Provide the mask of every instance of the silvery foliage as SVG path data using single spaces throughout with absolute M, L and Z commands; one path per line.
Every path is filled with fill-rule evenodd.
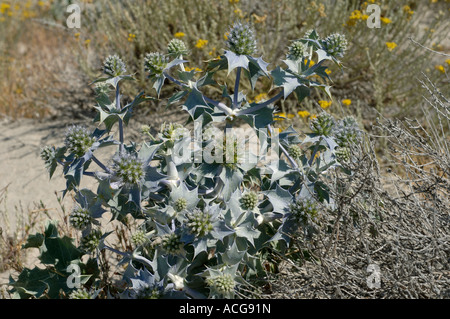
M 353 143 L 361 137 L 356 123 L 348 119 L 340 122 L 327 114 L 321 114 L 311 125 L 312 132 L 303 136 L 290 127 L 279 134 L 273 127 L 276 102 L 295 94 L 300 101 L 309 96 L 312 89 L 319 89 L 330 95 L 325 62 L 330 61 L 340 65 L 339 59 L 345 48 L 338 47 L 344 38 L 335 35 L 322 41 L 313 29 L 306 37 L 295 40 L 282 64 L 269 71 L 267 62 L 256 56 L 256 36 L 250 25 L 237 23 L 230 29 L 224 52 L 219 58 L 211 60 L 204 74 L 185 70 L 182 56 L 188 53 L 186 46 L 178 40 L 170 42 L 169 53 L 148 53 L 145 58 L 145 69 L 158 97 L 164 84 L 170 81 L 180 88 L 168 100 L 169 106 L 178 102 L 189 115 L 189 120 L 205 134 L 191 140 L 191 132 L 181 125 L 165 123 L 157 136 L 151 135 L 149 125 L 142 128 L 145 142 L 125 144 L 124 130 L 134 109 L 140 104 L 153 98 L 140 92 L 129 104 L 121 104 L 120 84 L 134 79 L 125 73 L 125 65 L 118 56 L 107 57 L 104 68 L 106 76 L 95 81 L 97 89 L 97 128 L 86 137 L 87 131 L 78 127 L 70 129 L 66 145 L 59 148 L 44 148 L 42 155 L 51 176 L 59 163 L 67 182 L 64 195 L 73 190 L 79 210 L 91 215 L 73 218 L 81 232 L 82 253 L 99 258 L 101 250 L 110 250 L 122 256 L 121 264 L 127 266 L 122 279 L 128 286 L 113 298 L 235 298 L 240 288 L 265 271 L 261 252 L 268 248 L 281 249 L 289 245 L 292 236 L 307 228 L 309 234 L 313 233 L 316 217 L 334 209 L 334 202 L 322 177 L 343 164 L 336 154 L 349 140 Z M 281 150 L 275 161 L 248 163 L 234 153 L 240 147 L 231 139 L 218 140 L 217 127 L 224 123 L 228 130 L 243 122 L 248 124 L 269 149 Z M 105 244 L 106 236 L 97 220 L 106 212 L 111 212 L 114 219 L 125 222 L 130 217 L 144 222 L 132 237 L 134 251 L 119 251 Z M 253 88 L 261 77 L 272 78 L 277 94 L 267 101 L 251 102 L 239 88 L 240 81 L 248 80 Z M 220 70 L 237 73 L 233 95 L 225 84 L 218 84 L 213 77 Z M 96 149 L 113 146 L 117 152 L 108 163 L 102 163 L 94 154 Z M 205 86 L 217 86 L 223 93 L 222 103 L 208 97 L 201 91 Z M 98 181 L 97 190 L 80 189 L 81 179 L 86 176 Z M 179 158 L 180 151 L 193 143 L 198 146 L 191 156 Z M 214 161 L 196 160 L 204 149 L 210 149 Z M 119 128 L 118 140 L 113 137 L 114 128 Z M 74 140 L 78 135 L 83 136 L 81 143 Z

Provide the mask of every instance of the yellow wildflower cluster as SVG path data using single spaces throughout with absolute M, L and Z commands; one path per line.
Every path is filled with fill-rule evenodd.
M 253 100 L 251 99 L 248 100 L 249 103 L 259 103 L 265 101 L 269 99 L 269 97 L 267 93 L 261 93 L 257 95 Z
M 363 21 L 367 20 L 369 16 L 367 14 L 363 14 L 360 10 L 354 10 L 350 15 L 348 20 L 347 23 L 348 26 L 354 26 L 357 22 L 361 20 Z
M 196 44 L 195 47 L 200 49 L 204 47 L 208 44 L 208 40 L 203 39 L 199 39 Z
M 129 33 L 128 36 L 128 40 L 129 42 L 133 42 L 135 40 L 136 36 L 137 35 L 133 33 Z
M 341 101 L 343 105 L 347 106 L 351 105 L 351 102 L 353 102 L 349 99 L 344 99 Z
M 303 111 L 298 111 L 297 113 L 300 117 L 305 118 L 309 117 L 310 116 L 310 112 L 309 112 L 305 110 Z
M 404 5 L 403 7 L 403 11 L 406 15 L 407 13 L 407 19 L 409 20 L 414 13 L 414 12 L 409 5 Z
M 16 17 L 22 20 L 29 19 L 37 17 L 42 10 L 47 10 L 53 0 L 41 1 L 30 0 L 26 1 L 16 2 L 15 1 L 13 5 L 9 2 L 0 2 L 0 22 L 5 21 L 5 18 L 10 17 Z
M 181 32 L 176 32 L 174 35 L 175 38 L 183 38 L 185 35 L 185 33 Z
M 435 68 L 436 70 L 440 71 L 440 72 L 445 74 L 446 73 L 445 69 L 443 65 L 436 65 Z
M 293 119 L 295 116 L 295 114 L 289 113 L 279 112 L 281 113 L 276 113 L 274 114 L 275 116 L 274 120 L 280 121 L 284 121 L 286 119 Z
M 325 109 L 331 106 L 332 102 L 332 101 L 319 100 L 318 102 L 321 108 L 324 109 Z
M 394 42 L 386 42 L 386 45 L 389 51 L 393 51 L 397 46 L 398 45 Z
M 201 69 L 197 67 L 185 67 L 185 69 L 188 73 L 189 72 L 193 70 L 195 70 L 197 72 L 202 72 L 202 69 Z

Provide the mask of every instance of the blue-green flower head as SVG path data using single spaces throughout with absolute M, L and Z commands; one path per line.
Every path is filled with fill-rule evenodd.
M 74 208 L 69 216 L 69 221 L 72 226 L 73 227 L 78 230 L 83 230 L 87 228 L 91 223 L 92 218 L 90 212 L 86 209 L 81 207 L 78 207 Z
M 102 233 L 100 230 L 92 230 L 90 233 L 82 237 L 80 243 L 80 248 L 84 251 L 90 253 L 94 252 L 99 245 L 101 241 Z
M 291 145 L 290 147 L 289 145 L 288 152 L 289 154 L 293 159 L 298 160 L 300 159 L 302 155 L 302 151 L 300 147 L 301 146 L 295 145 Z
M 115 176 L 123 183 L 128 186 L 134 185 L 138 185 L 144 180 L 145 174 L 145 170 L 143 161 L 136 156 L 128 153 L 117 157 L 113 161 L 113 171 Z
M 144 65 L 145 71 L 149 73 L 151 75 L 161 75 L 166 67 L 168 63 L 168 59 L 164 54 L 156 52 L 146 54 L 144 60 Z
M 41 159 L 45 162 L 45 166 L 48 167 L 52 164 L 56 157 L 56 150 L 54 146 L 45 146 L 45 147 L 41 149 L 40 155 Z
M 94 298 L 90 292 L 85 288 L 84 287 L 82 288 L 77 289 L 70 293 L 69 298 L 70 299 L 94 299 Z
M 247 210 L 252 210 L 257 207 L 258 201 L 258 195 L 257 193 L 252 191 L 249 191 L 243 194 L 241 199 L 242 207 Z
M 65 145 L 70 153 L 74 153 L 76 157 L 82 157 L 92 147 L 96 140 L 87 129 L 83 126 L 74 125 L 74 126 L 68 128 L 66 134 L 65 141 Z
M 109 55 L 105 60 L 103 64 L 103 72 L 108 75 L 112 77 L 114 77 L 122 75 L 126 73 L 126 66 L 122 59 L 117 55 Z
M 230 295 L 234 293 L 235 286 L 236 284 L 234 279 L 232 275 L 230 274 L 223 274 L 223 275 L 215 277 L 207 278 L 206 281 L 207 284 L 212 291 L 213 294 L 217 294 L 221 296 L 228 295 Z
M 333 134 L 336 138 L 337 143 L 341 147 L 345 147 L 354 144 L 358 143 L 361 139 L 362 133 L 357 122 L 354 117 L 348 116 L 339 121 L 338 122 L 333 129 Z
M 298 40 L 296 41 L 295 41 L 288 47 L 288 51 L 287 58 L 294 61 L 300 60 L 302 59 L 309 54 L 308 45 Z
M 169 233 L 162 236 L 161 240 L 161 246 L 163 250 L 169 254 L 174 255 L 179 255 L 183 253 L 184 244 L 181 240 L 181 235 L 174 233 Z
M 184 41 L 179 39 L 172 39 L 169 43 L 167 48 L 168 54 L 177 58 L 181 56 L 186 55 L 188 54 L 188 50 L 186 45 Z
M 136 247 L 142 246 L 146 244 L 148 241 L 145 231 L 141 230 L 138 230 L 131 235 L 131 240 L 135 246 Z
M 336 58 L 342 58 L 344 55 L 347 48 L 348 43 L 344 35 L 337 33 L 335 33 L 330 35 L 322 41 L 325 50 L 332 56 Z
M 229 31 L 227 35 L 226 45 L 228 49 L 238 55 L 251 55 L 257 52 L 257 44 L 254 32 L 250 25 L 239 22 L 236 22 Z
M 316 219 L 318 215 L 318 207 L 317 203 L 313 200 L 305 198 L 301 199 L 298 199 L 290 205 L 290 212 L 293 219 L 298 222 L 307 223 L 311 221 Z
M 200 209 L 196 209 L 192 212 L 188 212 L 186 215 L 187 220 L 186 225 L 191 233 L 197 237 L 202 237 L 210 233 L 213 229 L 213 216 L 206 210 L 204 211 Z
M 335 121 L 333 117 L 327 113 L 325 112 L 321 112 L 317 117 L 312 120 L 310 126 L 313 132 L 314 133 L 320 135 L 326 136 L 330 136 L 332 133 L 333 128 L 335 124 Z

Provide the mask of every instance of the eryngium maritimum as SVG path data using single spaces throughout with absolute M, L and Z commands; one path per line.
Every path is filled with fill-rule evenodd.
M 69 127 L 66 133 L 65 141 L 65 145 L 70 153 L 74 153 L 77 157 L 81 157 L 91 148 L 95 141 L 95 138 L 91 136 L 91 135 L 84 126 L 80 126 L 74 125 L 76 126 Z
M 91 222 L 91 216 L 88 210 L 80 207 L 78 207 L 73 210 L 69 216 L 69 221 L 72 226 L 76 229 L 79 230 L 83 230 L 89 226 Z
M 209 233 L 213 228 L 211 220 L 211 216 L 208 211 L 203 211 L 199 209 L 196 209 L 192 212 L 186 214 L 187 220 L 186 224 L 189 229 L 189 231 L 197 237 L 202 237 Z
M 233 277 L 229 274 L 223 274 L 225 275 L 210 278 L 206 279 L 206 282 L 214 292 L 216 292 L 222 295 L 229 294 L 233 292 L 235 287 L 235 282 Z
M 109 55 L 105 60 L 103 64 L 103 72 L 108 75 L 113 77 L 117 76 L 122 75 L 126 72 L 126 68 L 125 64 L 120 58 L 118 55 Z
M 166 68 L 168 61 L 167 57 L 163 54 L 157 52 L 147 53 L 144 59 L 144 65 L 145 71 L 153 75 L 154 74 L 158 75 L 163 73 L 163 70 Z
M 308 55 L 308 46 L 300 41 L 295 41 L 288 47 L 288 51 L 287 58 L 294 61 L 299 60 Z
M 84 251 L 88 252 L 89 253 L 94 252 L 100 243 L 100 242 L 102 235 L 101 231 L 97 230 L 92 230 L 90 233 L 85 236 L 81 238 L 80 244 L 80 248 Z
M 329 54 L 337 58 L 342 58 L 347 48 L 347 41 L 344 35 L 338 34 L 339 33 L 335 33 L 330 35 L 326 38 L 322 42 L 325 49 L 328 53 Z
M 334 118 L 326 112 L 321 112 L 317 117 L 312 120 L 310 126 L 313 132 L 314 133 L 320 135 L 326 136 L 330 136 L 332 132 L 333 128 L 335 124 Z
M 258 202 L 258 197 L 257 193 L 253 192 L 254 191 L 250 191 L 242 195 L 241 201 L 243 209 L 252 210 L 257 206 Z
M 179 39 L 174 39 L 170 41 L 167 48 L 168 53 L 173 56 L 178 57 L 183 56 L 181 55 L 186 55 L 188 54 L 188 50 L 186 46 L 185 42 Z
M 133 155 L 125 154 L 115 159 L 114 158 L 113 169 L 115 176 L 119 178 L 122 182 L 128 185 L 134 185 L 139 184 L 144 179 L 145 175 L 145 171 L 143 162 L 140 159 Z
M 255 53 L 257 49 L 256 45 L 257 43 L 255 37 L 254 32 L 251 27 L 247 24 L 243 24 L 240 22 L 236 22 L 233 26 L 229 31 L 227 36 L 226 45 L 228 49 L 238 55 L 251 55 Z

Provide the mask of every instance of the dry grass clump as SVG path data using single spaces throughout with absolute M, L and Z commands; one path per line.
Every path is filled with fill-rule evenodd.
M 450 298 L 450 158 L 448 132 L 450 104 L 448 100 L 427 77 L 420 82 L 428 93 L 423 109 L 426 125 L 411 120 L 399 121 L 380 119 L 376 128 L 377 132 L 385 138 L 390 157 L 386 157 L 386 165 L 381 166 L 374 150 L 373 141 L 381 137 L 370 137 L 366 144 L 355 149 L 357 158 L 351 168 L 356 172 L 351 176 L 336 172 L 332 190 L 337 200 L 338 210 L 326 212 L 328 217 L 313 239 L 295 238 L 297 249 L 289 254 L 297 255 L 297 259 L 278 256 L 284 266 L 278 275 L 270 276 L 270 293 L 266 292 L 263 297 L 275 298 Z M 378 288 L 371 285 L 373 273 L 369 265 L 379 266 L 380 284 Z

